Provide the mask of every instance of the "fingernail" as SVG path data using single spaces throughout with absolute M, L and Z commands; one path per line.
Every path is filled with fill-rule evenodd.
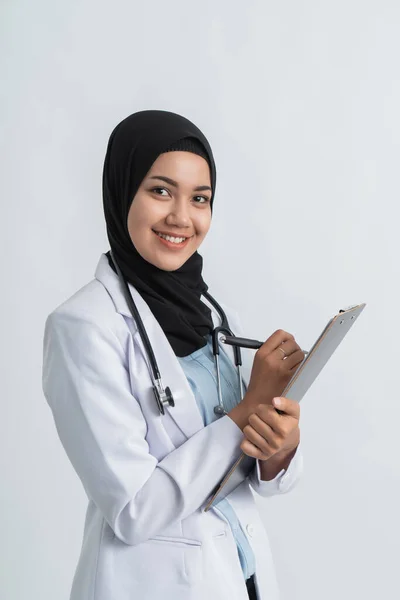
M 282 404 L 281 398 L 277 397 L 275 398 L 273 398 L 274 405 L 277 406 L 281 406 Z

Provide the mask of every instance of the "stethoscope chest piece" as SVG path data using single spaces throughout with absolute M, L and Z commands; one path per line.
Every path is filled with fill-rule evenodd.
M 173 407 L 175 406 L 175 404 L 170 388 L 167 386 L 164 391 L 159 384 L 153 385 L 153 390 L 159 411 L 163 416 L 165 413 L 164 405 L 167 405 Z
M 220 416 L 224 416 L 224 415 L 228 414 L 226 410 L 225 410 L 223 406 L 218 405 L 214 407 L 214 413 Z

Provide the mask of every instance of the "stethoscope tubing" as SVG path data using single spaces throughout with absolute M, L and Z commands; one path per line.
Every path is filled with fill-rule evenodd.
M 134 319 L 148 356 L 154 380 L 161 380 L 161 376 L 155 356 L 149 339 L 141 317 L 132 297 L 127 283 L 118 265 L 112 252 L 110 252 L 112 259 L 117 271 L 129 308 Z
M 110 252 L 111 256 L 129 308 L 134 319 L 147 355 L 153 381 L 153 390 L 160 413 L 165 415 L 164 405 L 174 406 L 175 405 L 171 391 L 169 387 L 164 387 L 162 383 L 161 375 L 153 349 L 145 328 L 142 319 L 130 292 L 128 284 L 123 275 L 111 250 Z M 218 336 L 222 333 L 227 335 L 226 337 L 233 338 L 235 337 L 229 326 L 225 312 L 219 304 L 208 292 L 204 292 L 203 294 L 216 310 L 219 314 L 221 321 L 221 325 L 215 328 L 212 333 L 213 351 L 215 362 L 217 378 L 218 404 L 214 409 L 215 413 L 221 415 L 227 414 L 223 404 L 221 385 L 219 358 L 219 340 Z M 236 344 L 234 351 L 235 366 L 237 367 L 240 390 L 240 401 L 243 397 L 243 384 L 241 374 L 241 369 L 242 361 L 241 357 L 240 346 Z
M 203 292 L 204 297 L 212 304 L 219 314 L 222 323 L 217 327 L 215 327 L 212 333 L 213 353 L 215 361 L 217 379 L 218 405 L 214 407 L 215 414 L 222 415 L 227 414 L 223 402 L 221 386 L 219 355 L 220 354 L 219 339 L 220 334 L 223 334 L 224 338 L 229 337 L 231 340 L 236 338 L 230 328 L 225 312 L 217 301 L 207 292 Z M 235 365 L 237 369 L 238 382 L 240 391 L 240 402 L 243 398 L 243 384 L 241 372 L 242 360 L 240 346 L 240 344 L 236 344 L 233 348 Z

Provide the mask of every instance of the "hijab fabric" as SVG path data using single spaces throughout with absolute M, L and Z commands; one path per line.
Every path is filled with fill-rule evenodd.
M 177 356 L 183 357 L 206 345 L 205 337 L 213 330 L 213 324 L 210 310 L 199 298 L 208 288 L 202 277 L 203 259 L 197 251 L 176 271 L 164 271 L 145 260 L 135 248 L 128 232 L 127 220 L 130 207 L 138 188 L 158 156 L 178 141 L 190 138 L 199 141 L 208 158 L 212 190 L 211 209 L 216 186 L 216 170 L 211 148 L 203 133 L 186 118 L 171 112 L 155 110 L 134 113 L 118 124 L 112 132 L 108 143 L 103 172 L 103 204 L 109 244 L 124 277 L 140 294 L 159 323 Z M 109 251 L 107 255 L 111 267 L 116 271 Z

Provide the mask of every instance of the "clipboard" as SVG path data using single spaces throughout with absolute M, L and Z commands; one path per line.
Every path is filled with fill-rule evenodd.
M 364 309 L 367 304 L 363 303 L 340 310 L 327 324 L 307 355 L 280 396 L 300 402 L 319 374 Z M 204 509 L 205 513 L 215 504 L 230 494 L 250 473 L 256 464 L 256 459 L 242 453 L 214 491 Z

